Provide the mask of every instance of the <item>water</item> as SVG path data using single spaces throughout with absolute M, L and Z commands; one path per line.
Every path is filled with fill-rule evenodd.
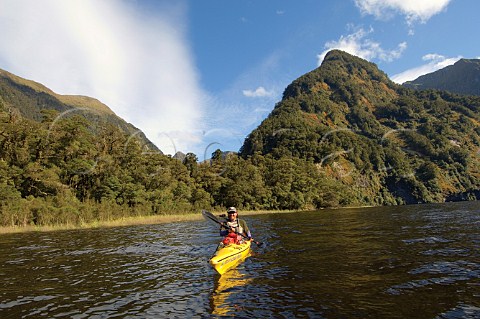
M 234 316 L 244 318 L 480 318 L 480 201 L 448 204 L 359 209 L 327 210 L 307 213 L 258 215 L 245 217 L 257 240 L 266 243 L 261 249 L 252 243 L 254 252 L 244 263 L 220 277 L 207 264 L 218 240 L 217 228 L 206 221 L 103 229 L 0 235 L 0 318 L 217 318 Z

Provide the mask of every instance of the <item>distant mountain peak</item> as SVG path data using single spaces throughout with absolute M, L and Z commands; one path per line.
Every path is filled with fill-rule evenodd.
M 0 79 L 3 79 L 9 81 L 20 88 L 29 89 L 34 91 L 38 93 L 44 93 L 53 96 L 66 105 L 72 106 L 73 107 L 88 108 L 98 112 L 109 114 L 115 114 L 107 105 L 94 98 L 89 97 L 80 95 L 63 95 L 56 93 L 42 84 L 31 80 L 28 80 L 4 70 L 0 69 Z
M 395 89 L 399 86 L 391 81 L 385 73 L 379 69 L 376 64 L 363 59 L 340 50 L 331 50 L 326 55 L 322 63 L 319 67 L 295 80 L 285 89 L 283 99 L 294 98 L 304 94 L 320 93 L 322 91 L 329 91 L 324 93 L 337 100 L 342 99 L 350 105 L 365 102 L 369 104 L 390 99 L 396 97 Z M 380 95 L 372 94 L 373 91 L 382 92 Z M 334 95 L 338 95 L 337 99 Z
M 459 60 L 455 63 L 446 67 L 431 73 L 423 75 L 412 81 L 408 81 L 403 84 L 403 86 L 419 90 L 430 89 L 444 90 L 454 93 L 465 95 L 475 95 L 480 96 L 480 59 L 466 59 L 464 58 Z
M 479 64 L 480 66 L 480 59 L 469 59 L 463 58 L 459 60 L 453 65 L 458 64 L 466 64 L 470 65 L 471 64 L 475 64 L 477 68 Z
M 334 49 L 327 52 L 327 53 L 322 63 L 323 65 L 323 63 L 335 60 L 340 60 L 347 61 L 351 60 L 362 59 L 359 57 L 354 55 L 338 49 Z
M 359 57 L 340 50 L 332 50 L 327 53 L 322 63 L 321 68 L 334 67 L 339 67 L 343 68 L 346 72 L 343 74 L 348 76 L 357 75 L 354 71 L 359 71 L 362 76 L 369 80 L 381 81 L 386 83 L 390 83 L 391 81 L 385 73 L 379 69 L 376 64 L 368 61 Z M 366 70 L 366 73 L 362 72 Z
M 73 110 L 81 112 L 82 116 L 96 122 L 100 120 L 111 124 L 120 128 L 125 134 L 136 137 L 145 148 L 157 152 L 158 148 L 137 128 L 116 115 L 109 107 L 98 100 L 90 97 L 78 95 L 64 95 L 58 94 L 40 83 L 22 78 L 7 71 L 0 69 L 0 106 L 20 114 L 26 118 L 41 122 L 43 118 L 42 110 L 55 110 L 60 114 Z

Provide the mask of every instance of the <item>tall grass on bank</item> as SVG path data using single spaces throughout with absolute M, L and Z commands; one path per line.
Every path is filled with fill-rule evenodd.
M 39 231 L 42 232 L 63 230 L 82 229 L 97 228 L 118 227 L 136 225 L 149 225 L 165 223 L 188 221 L 200 220 L 203 218 L 199 212 L 197 213 L 169 214 L 158 215 L 127 217 L 117 219 L 105 220 L 101 221 L 97 220 L 86 223 L 76 224 L 67 224 L 45 225 L 41 226 L 37 225 L 32 225 L 8 227 L 0 227 L 0 234 L 16 233 L 23 232 Z
M 167 207 L 159 213 L 154 214 L 149 206 L 144 204 L 131 207 L 127 205 L 118 205 L 115 203 L 106 201 L 101 203 L 90 201 L 81 202 L 73 198 L 66 199 L 57 197 L 49 198 L 35 198 L 31 197 L 26 199 L 20 199 L 16 201 L 11 201 L 0 204 L 0 232 L 4 232 L 28 230 L 39 230 L 85 228 L 96 227 L 129 225 L 134 224 L 148 224 L 181 220 L 189 220 L 197 218 L 201 218 L 200 210 L 184 208 Z
M 126 226 L 135 225 L 146 225 L 187 221 L 202 220 L 201 209 L 195 209 L 179 210 L 167 209 L 154 215 L 147 207 L 138 206 L 130 207 L 109 202 L 102 203 L 84 202 L 75 201 L 67 202 L 48 200 L 37 198 L 31 198 L 0 205 L 0 234 L 36 231 L 48 231 Z M 241 211 L 241 216 L 268 213 L 285 213 L 296 212 L 292 210 L 258 210 L 256 211 Z M 225 211 L 215 211 L 215 215 L 221 215 Z

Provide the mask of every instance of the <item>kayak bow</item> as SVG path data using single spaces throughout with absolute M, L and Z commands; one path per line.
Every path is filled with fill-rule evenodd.
M 222 242 L 219 244 L 216 251 L 214 255 L 210 260 L 210 263 L 215 270 L 221 275 L 231 268 L 235 267 L 242 262 L 249 256 L 250 252 L 251 241 L 246 241 L 241 244 L 230 244 L 225 246 Z

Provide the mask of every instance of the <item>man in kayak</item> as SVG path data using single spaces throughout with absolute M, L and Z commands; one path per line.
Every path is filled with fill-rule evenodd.
M 249 240 L 251 238 L 251 234 L 247 224 L 243 219 L 239 219 L 237 209 L 234 207 L 229 207 L 227 210 L 228 217 L 226 222 L 224 223 L 224 227 L 221 228 L 220 233 L 221 236 L 225 236 L 224 243 L 225 244 L 235 243 L 239 244 L 245 240 Z

